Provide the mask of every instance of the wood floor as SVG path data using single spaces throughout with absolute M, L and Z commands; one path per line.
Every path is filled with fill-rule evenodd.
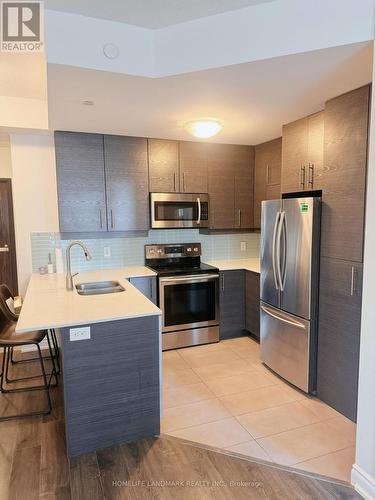
M 60 387 L 52 390 L 54 409 L 52 414 L 48 416 L 0 423 L 0 499 L 25 500 L 41 499 L 45 500 L 60 499 L 86 500 L 107 499 L 229 499 L 353 499 L 360 498 L 350 486 L 314 478 L 273 466 L 242 459 L 208 449 L 201 448 L 172 437 L 149 438 L 132 444 L 126 444 L 69 460 L 66 455 L 64 429 L 62 392 Z M 45 402 L 41 393 L 0 395 L 0 414 L 22 409 L 36 409 L 42 407 Z M 23 365 L 22 369 L 32 373 L 33 367 Z

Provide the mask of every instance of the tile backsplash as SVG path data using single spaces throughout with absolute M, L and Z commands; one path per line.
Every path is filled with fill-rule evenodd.
M 144 264 L 144 245 L 156 243 L 181 243 L 200 242 L 202 246 L 202 261 L 217 259 L 245 259 L 259 256 L 260 234 L 256 233 L 224 234 L 212 234 L 208 235 L 200 234 L 198 229 L 190 230 L 150 230 L 148 236 L 94 239 L 81 239 L 87 246 L 92 256 L 92 261 L 86 261 L 81 249 L 77 247 L 72 249 L 72 267 L 74 271 L 79 271 L 103 268 L 113 268 Z M 33 271 L 38 271 L 39 267 L 47 265 L 50 253 L 53 264 L 55 264 L 55 247 L 61 247 L 65 262 L 65 250 L 70 240 L 61 240 L 59 233 L 31 233 Z M 246 242 L 246 250 L 241 252 L 241 242 Z M 109 248 L 110 256 L 104 256 L 105 247 Z

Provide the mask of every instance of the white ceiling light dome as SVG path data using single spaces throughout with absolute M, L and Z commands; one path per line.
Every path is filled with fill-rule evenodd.
M 218 120 L 208 119 L 203 120 L 196 120 L 185 123 L 184 127 L 189 133 L 198 138 L 208 138 L 212 137 L 218 133 L 222 130 L 223 126 Z

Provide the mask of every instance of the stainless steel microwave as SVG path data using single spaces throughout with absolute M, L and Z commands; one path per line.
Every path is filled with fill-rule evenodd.
M 185 193 L 150 193 L 151 223 L 151 228 L 205 228 L 209 227 L 209 195 L 206 193 L 199 194 Z

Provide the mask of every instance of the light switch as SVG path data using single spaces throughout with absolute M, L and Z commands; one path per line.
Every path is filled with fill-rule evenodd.
M 105 248 L 104 246 L 104 257 L 111 257 L 111 247 L 106 246 Z
M 247 245 L 246 241 L 242 241 L 240 244 L 240 248 L 241 252 L 245 252 L 247 249 Z
M 70 331 L 70 341 L 87 340 L 91 339 L 91 331 L 90 327 L 79 327 L 75 328 L 71 328 Z

